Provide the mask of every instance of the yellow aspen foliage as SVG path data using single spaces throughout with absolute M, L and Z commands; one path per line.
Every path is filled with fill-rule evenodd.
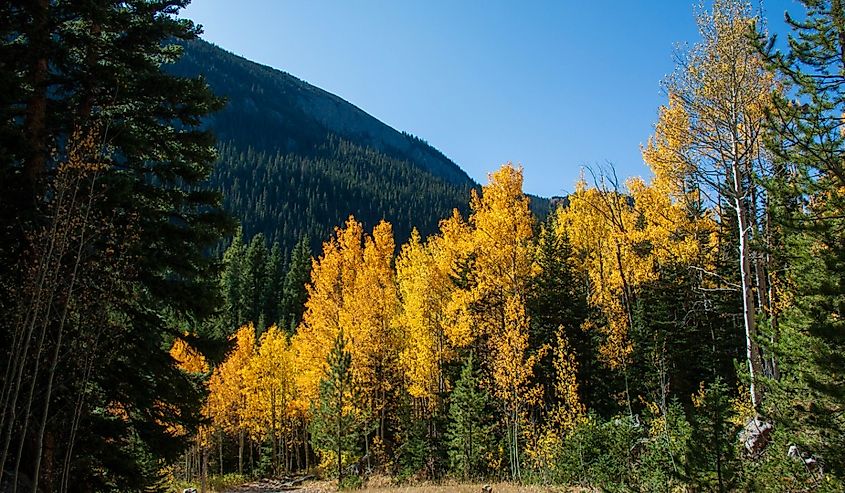
M 529 208 L 529 200 L 522 191 L 523 176 L 522 169 L 506 164 L 490 175 L 488 184 L 483 187 L 481 195 L 473 190 L 469 226 L 472 248 L 472 262 L 460 289 L 456 290 L 451 308 L 469 328 L 470 340 L 485 346 L 485 365 L 490 373 L 493 393 L 503 403 L 508 440 L 508 454 L 513 479 L 520 477 L 519 448 L 520 429 L 527 407 L 539 399 L 542 390 L 532 382 L 536 360 L 543 354 L 528 355 L 528 339 L 529 317 L 525 309 L 527 290 L 533 269 L 533 216 Z
M 503 323 L 498 332 L 491 337 L 489 364 L 491 368 L 494 385 L 494 395 L 513 406 L 515 414 L 514 419 L 518 418 L 517 414 L 526 406 L 535 403 L 540 396 L 540 388 L 532 384 L 533 369 L 538 359 L 543 356 L 544 352 L 528 355 L 529 318 L 526 312 L 524 299 L 519 295 L 506 298 Z
M 470 261 L 475 256 L 474 251 L 475 247 L 473 232 L 470 226 L 461 216 L 456 208 L 450 217 L 440 222 L 440 232 L 438 236 L 438 254 L 435 259 L 438 266 L 443 272 L 448 272 L 453 287 L 450 298 L 446 303 L 444 315 L 445 322 L 444 333 L 449 343 L 456 347 L 465 347 L 469 345 L 477 334 L 474 326 L 473 317 L 469 310 L 471 305 L 471 293 L 465 289 L 458 289 L 453 280 L 458 280 L 459 284 L 465 285 L 472 276 L 473 266 Z
M 306 286 L 308 297 L 303 320 L 292 341 L 296 359 L 297 383 L 305 407 L 317 399 L 319 382 L 323 375 L 328 354 L 341 326 L 341 314 L 344 304 L 344 290 L 348 291 L 357 273 L 362 255 L 361 243 L 363 234 L 362 226 L 351 218 L 347 222 L 345 228 L 337 228 L 334 237 L 323 244 L 323 254 L 312 262 L 311 282 Z
M 656 176 L 650 184 L 639 178 L 628 179 L 623 189 L 608 185 L 608 180 L 603 179 L 589 189 L 582 179 L 570 197 L 569 207 L 559 209 L 557 225 L 569 238 L 589 282 L 588 303 L 601 311 L 602 317 L 586 321 L 583 329 L 598 330 L 604 337 L 599 349 L 600 357 L 612 368 L 625 370 L 633 349 L 628 335 L 633 322 L 633 309 L 640 287 L 657 280 L 664 267 L 672 265 L 706 267 L 708 247 L 714 236 L 715 226 L 710 215 L 698 212 L 696 193 L 684 189 L 689 175 L 660 161 L 653 168 Z M 646 159 L 654 159 L 648 153 L 660 148 L 653 140 L 644 153 Z M 630 401 L 626 386 L 626 400 Z
M 171 357 L 175 360 L 177 367 L 188 373 L 205 373 L 209 371 L 209 366 L 204 356 L 186 342 L 181 338 L 176 338 L 170 350 Z
M 633 303 L 639 286 L 657 280 L 661 265 L 680 264 L 700 264 L 713 235 L 714 223 L 708 215 L 696 213 L 696 195 L 685 191 L 684 186 L 688 176 L 669 164 L 654 157 L 661 147 L 654 139 L 644 151 L 644 156 L 656 176 L 650 184 L 639 178 L 630 178 L 621 190 L 603 178 L 592 188 L 583 179 L 578 182 L 575 193 L 570 195 L 568 207 L 558 209 L 557 227 L 568 236 L 590 283 L 588 302 L 603 313 L 604 323 L 600 325 L 595 321 L 587 322 L 585 329 L 597 328 L 605 337 L 599 352 L 612 369 L 624 367 L 632 350 L 628 336 L 631 323 Z
M 223 363 L 216 367 L 211 376 L 208 383 L 209 394 L 204 412 L 212 421 L 215 426 L 229 433 L 234 433 L 246 431 L 245 419 L 246 409 L 246 387 L 243 374 L 249 364 L 255 349 L 255 331 L 252 323 L 240 327 L 232 337 L 236 346 Z
M 641 148 L 644 161 L 654 174 L 653 185 L 667 191 L 673 198 L 682 200 L 692 187 L 691 178 L 694 169 L 691 161 L 692 147 L 692 137 L 690 127 L 690 119 L 679 97 L 675 93 L 670 93 L 668 105 L 660 107 L 654 133 L 649 139 L 647 145 Z
M 732 246 L 715 240 L 711 242 L 714 247 L 738 248 L 739 281 L 743 304 L 743 323 L 746 341 L 746 359 L 750 376 L 750 389 L 754 407 L 758 408 L 762 398 L 762 387 L 757 382 L 763 373 L 763 362 L 757 340 L 757 320 L 762 313 L 768 315 L 777 333 L 777 292 L 770 289 L 770 273 L 779 271 L 771 255 L 759 255 L 754 251 L 759 244 L 772 251 L 778 250 L 771 232 L 772 225 L 764 212 L 768 205 L 767 191 L 760 185 L 761 179 L 773 172 L 772 160 L 764 144 L 766 115 L 772 105 L 772 95 L 781 90 L 780 83 L 767 68 L 765 58 L 749 35 L 758 20 L 750 1 L 744 0 L 714 0 L 711 11 L 703 9 L 697 21 L 701 40 L 683 55 L 676 71 L 668 80 L 669 106 L 661 111 L 655 134 L 643 154 L 647 162 L 658 168 L 676 166 L 694 178 L 692 182 L 723 227 L 721 234 L 723 239 L 728 231 L 724 226 L 734 227 Z
M 481 194 L 472 191 L 470 227 L 474 261 L 472 265 L 471 279 L 466 288 L 458 290 L 458 298 L 468 307 L 466 311 L 475 330 L 475 337 L 484 336 L 490 349 L 488 365 L 492 373 L 495 387 L 517 401 L 533 398 L 537 392 L 529 392 L 529 383 L 533 373 L 533 359 L 526 356 L 529 319 L 524 307 L 528 283 L 532 274 L 533 260 L 533 217 L 529 208 L 529 200 L 522 192 L 522 170 L 507 163 L 490 176 L 489 183 L 484 186 Z
M 577 380 L 578 364 L 574 353 L 570 347 L 563 327 L 559 327 L 556 334 L 556 346 L 554 350 L 554 356 L 553 363 L 555 371 L 555 393 L 558 400 L 558 406 L 551 412 L 550 421 L 558 431 L 569 431 L 584 418 L 586 410 L 580 399 L 579 392 L 579 385 Z
M 388 394 L 397 387 L 401 379 L 397 358 L 403 341 L 394 323 L 399 307 L 393 260 L 395 245 L 391 224 L 382 221 L 374 227 L 372 236 L 365 236 L 361 269 L 355 280 L 354 288 L 345 302 L 342 314 L 348 314 L 349 325 L 344 325 L 345 333 L 349 335 L 353 380 L 359 385 L 367 399 L 372 417 L 383 415 L 389 399 Z
M 447 389 L 448 384 L 444 379 L 443 364 L 451 359 L 453 353 L 446 336 L 444 312 L 453 290 L 451 279 L 451 263 L 441 259 L 449 255 L 442 236 L 431 237 L 424 245 L 415 228 L 408 243 L 404 244 L 396 263 L 397 285 L 401 302 L 396 321 L 405 341 L 399 357 L 409 393 L 414 398 L 421 399 L 431 408 L 436 404 L 435 397 Z
M 487 293 L 503 288 L 506 295 L 518 294 L 523 295 L 532 271 L 533 229 L 534 220 L 529 207 L 529 199 L 522 191 L 523 174 L 522 169 L 506 164 L 490 175 L 488 184 L 484 186 L 480 195 L 473 189 L 470 205 L 472 211 L 469 222 L 473 228 L 473 243 L 478 253 L 475 265 L 475 278 L 480 292 Z
M 385 403 L 385 395 L 396 383 L 398 369 L 395 361 L 401 339 L 393 324 L 398 308 L 398 298 L 392 262 L 395 245 L 390 224 L 383 221 L 375 227 L 372 236 L 365 235 L 361 224 L 350 216 L 344 228 L 336 228 L 335 237 L 324 243 L 322 255 L 313 262 L 311 283 L 307 286 L 308 298 L 302 323 L 292 341 L 301 404 L 306 407 L 318 397 L 319 380 L 324 376 L 327 356 L 341 328 L 349 339 L 349 350 L 352 356 L 352 372 L 354 380 L 371 399 L 372 411 L 380 412 Z
M 431 236 L 423 243 L 418 232 L 414 230 L 408 243 L 404 244 L 396 263 L 396 272 L 400 301 L 400 310 L 396 320 L 405 342 L 399 355 L 409 394 L 414 398 L 422 400 L 430 411 L 437 403 L 436 397 L 452 388 L 443 371 L 444 365 L 455 359 L 457 347 L 467 346 L 473 339 L 473 323 L 465 299 L 470 295 L 459 290 L 454 280 L 466 274 L 467 260 L 473 252 L 473 239 L 470 227 L 456 209 L 452 215 L 440 222 L 439 233 Z
M 600 349 L 600 354 L 612 369 L 623 367 L 632 350 L 628 336 L 630 325 L 630 306 L 635 265 L 640 263 L 624 235 L 633 225 L 625 221 L 632 218 L 625 211 L 630 208 L 627 197 L 614 190 L 587 187 L 583 178 L 576 186 L 575 192 L 569 196 L 569 207 L 558 209 L 557 227 L 567 234 L 574 251 L 582 261 L 581 265 L 589 280 L 588 302 L 592 306 L 600 309 L 604 317 L 604 325 L 598 326 L 591 322 L 585 328 L 596 328 L 605 336 Z
M 296 413 L 293 403 L 296 396 L 292 356 L 286 334 L 273 325 L 261 336 L 257 350 L 252 356 L 241 373 L 244 382 L 245 404 L 242 414 L 245 427 L 253 439 L 260 440 L 270 435 L 276 441 L 281 433 L 287 429 Z

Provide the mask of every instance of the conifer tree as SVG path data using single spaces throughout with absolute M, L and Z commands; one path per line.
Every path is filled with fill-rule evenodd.
M 354 405 L 358 398 L 358 393 L 353 381 L 352 368 L 352 356 L 347 347 L 347 342 L 341 329 L 327 358 L 327 368 L 319 386 L 319 400 L 312 408 L 311 434 L 313 443 L 316 449 L 333 452 L 336 458 L 338 485 L 342 484 L 344 472 L 343 463 L 344 457 L 357 452 L 361 432 L 362 418 Z
M 488 393 L 480 386 L 480 376 L 474 362 L 474 358 L 471 353 L 462 368 L 460 375 L 450 396 L 449 419 L 446 436 L 449 448 L 448 453 L 452 470 L 460 474 L 462 478 L 467 479 L 479 476 L 486 468 L 485 458 L 492 444 L 490 434 L 491 428 L 489 424 Z
M 736 438 L 739 431 L 727 386 L 719 377 L 713 382 L 706 386 L 702 381 L 700 389 L 692 398 L 695 409 L 688 462 L 693 483 L 717 492 L 735 491 L 739 466 L 738 462 Z
M 279 323 L 278 327 L 285 329 L 284 325 L 279 324 L 280 320 L 279 307 L 283 291 L 284 275 L 284 260 L 281 248 L 278 242 L 274 242 L 267 258 L 265 270 L 267 277 L 263 287 L 263 291 L 261 296 L 263 303 L 262 312 L 262 316 L 266 323 L 271 325 Z
M 221 276 L 221 288 L 223 296 L 223 307 L 225 327 L 227 333 L 234 330 L 244 322 L 244 311 L 241 298 L 242 286 L 242 271 L 244 267 L 245 248 L 243 240 L 243 229 L 239 227 L 230 245 L 225 251 L 223 257 L 223 268 Z
M 583 360 L 588 355 L 588 340 L 581 327 L 587 316 L 586 286 L 577 274 L 574 265 L 574 254 L 565 231 L 560 231 L 555 224 L 556 215 L 551 214 L 539 229 L 535 258 L 535 262 L 538 273 L 533 276 L 529 288 L 529 296 L 527 305 L 531 319 L 530 343 L 532 351 L 536 352 L 545 346 L 554 348 L 557 344 L 557 333 L 563 326 L 568 335 L 564 336 L 567 340 L 575 358 Z M 551 350 L 537 363 L 537 382 L 544 387 L 544 404 L 551 409 L 554 399 L 555 376 L 552 362 L 553 356 Z
M 243 315 L 246 323 L 253 323 L 259 333 L 263 331 L 266 322 L 263 318 L 264 298 L 267 279 L 267 262 L 268 252 L 264 234 L 258 233 L 251 240 L 246 250 L 241 276 L 241 303 L 245 311 Z
M 802 1 L 807 15 L 802 21 L 787 14 L 787 22 L 791 29 L 786 53 L 775 49 L 774 39 L 767 47 L 760 43 L 771 65 L 789 85 L 793 99 L 779 94 L 769 116 L 771 147 L 779 159 L 779 167 L 769 186 L 775 196 L 775 216 L 783 227 L 784 241 L 788 253 L 784 279 L 789 304 L 783 317 L 776 350 L 780 359 L 780 381 L 769 382 L 777 394 L 767 408 L 789 432 L 790 438 L 802 450 L 824 461 L 829 472 L 841 479 L 845 474 L 845 374 L 845 324 L 843 314 L 845 295 L 845 219 L 845 126 L 841 115 L 845 112 L 845 67 L 843 26 L 845 22 L 845 6 L 841 0 Z
M 167 349 L 178 329 L 167 322 L 169 317 L 203 319 L 215 311 L 218 286 L 212 260 L 206 253 L 230 226 L 219 206 L 219 194 L 202 186 L 211 171 L 216 156 L 212 134 L 199 126 L 207 115 L 223 106 L 201 79 L 186 79 L 164 74 L 161 65 L 173 63 L 182 52 L 172 41 L 194 39 L 201 30 L 177 14 L 188 0 L 166 0 L 158 2 L 97 0 L 89 2 L 4 2 L 0 10 L 0 65 L 3 73 L 0 174 L 0 233 L 4 247 L 0 284 L 3 313 L 0 346 L 15 378 L 3 377 L 0 404 L 0 483 L 11 470 L 14 483 L 27 477 L 33 489 L 66 490 L 73 486 L 90 489 L 145 489 L 153 480 L 147 469 L 160 458 L 176 458 L 189 437 L 172 435 L 171 424 L 194 426 L 199 418 L 199 387 L 173 363 Z M 93 136 L 96 143 L 85 159 L 98 165 L 78 193 L 62 194 L 59 168 L 67 161 L 78 134 Z M 65 223 L 74 242 L 56 265 L 50 243 L 59 240 L 50 225 Z M 45 292 L 39 268 L 60 275 Z M 87 211 L 66 222 L 62 211 Z M 25 328 L 34 325 L 41 328 L 36 334 Z
M 310 241 L 308 237 L 304 235 L 297 243 L 292 252 L 282 287 L 279 310 L 280 326 L 290 334 L 294 332 L 302 320 L 308 295 L 306 287 L 311 275 L 311 256 Z

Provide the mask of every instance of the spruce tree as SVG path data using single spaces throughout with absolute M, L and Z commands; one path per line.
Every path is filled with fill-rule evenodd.
M 693 397 L 695 411 L 692 420 L 693 425 L 688 454 L 689 479 L 694 485 L 718 492 L 735 491 L 739 466 L 736 442 L 739 428 L 736 424 L 728 387 L 720 377 L 714 381 L 705 387 L 703 383 L 700 389 Z
M 845 318 L 845 171 L 845 137 L 841 115 L 845 109 L 845 37 L 842 33 L 845 22 L 845 6 L 841 0 L 822 1 L 805 0 L 806 16 L 800 21 L 786 14 L 791 31 L 786 52 L 778 51 L 773 37 L 769 45 L 759 42 L 771 65 L 790 87 L 789 96 L 777 96 L 770 117 L 770 146 L 779 158 L 778 169 L 769 187 L 772 192 L 775 217 L 783 228 L 787 259 L 783 282 L 791 302 L 781 319 L 780 331 L 771 335 L 779 358 L 779 378 L 768 382 L 776 394 L 767 407 L 780 425 L 790 431 L 792 441 L 804 452 L 812 454 L 825 463 L 828 472 L 841 478 L 845 475 Z
M 221 288 L 223 296 L 223 307 L 226 337 L 234 332 L 244 321 L 244 311 L 241 298 L 242 284 L 242 271 L 244 267 L 245 247 L 243 241 L 243 233 L 242 228 L 238 228 L 237 232 L 233 238 L 232 242 L 223 254 L 223 269 L 221 277 Z
M 351 371 L 352 359 L 342 329 L 335 340 L 334 345 L 327 358 L 327 367 L 324 377 L 320 380 L 319 401 L 311 409 L 312 417 L 310 428 L 312 443 L 317 450 L 330 451 L 336 456 L 338 485 L 343 482 L 343 460 L 345 456 L 353 455 L 359 450 L 358 446 L 361 432 L 361 426 L 364 420 L 354 405 L 358 398 Z
M 284 281 L 280 305 L 280 321 L 284 321 L 284 327 L 291 335 L 302 320 L 307 298 L 306 284 L 310 281 L 311 269 L 311 258 L 310 241 L 308 237 L 301 237 L 292 253 Z
M 267 262 L 268 252 L 264 234 L 258 233 L 251 240 L 247 248 L 241 273 L 241 303 L 245 310 L 244 321 L 254 323 L 259 334 L 265 327 L 263 317 L 265 286 L 267 279 Z
M 263 298 L 263 318 L 268 325 L 276 324 L 283 329 L 286 328 L 280 322 L 279 301 L 282 296 L 283 283 L 284 277 L 283 255 L 280 246 L 278 242 L 274 242 L 267 258 L 265 270 L 266 276 L 266 280 L 263 287 L 262 300 Z
M 178 78 L 164 73 L 161 65 L 175 62 L 182 52 L 172 41 L 194 39 L 201 31 L 188 20 L 176 17 L 188 0 L 140 1 L 95 0 L 86 2 L 1 2 L 0 16 L 0 78 L 3 120 L 0 124 L 0 251 L 1 359 L 10 363 L 2 382 L 3 395 L 0 425 L 0 483 L 30 481 L 32 489 L 139 490 L 152 486 L 156 478 L 148 471 L 162 459 L 172 460 L 182 451 L 189 434 L 174 436 L 173 427 L 189 430 L 198 423 L 201 388 L 176 367 L 166 348 L 180 330 L 167 319 L 203 319 L 211 315 L 218 303 L 218 280 L 213 261 L 206 253 L 231 226 L 219 206 L 220 195 L 204 186 L 216 157 L 213 136 L 200 126 L 207 115 L 223 106 L 201 79 Z M 47 295 L 40 287 L 38 270 L 47 265 L 56 276 Z M 69 236 L 50 235 L 53 220 L 62 221 Z M 66 255 L 57 257 L 48 244 L 62 241 Z M 61 219 L 67 210 L 77 211 L 74 220 Z M 68 189 L 62 179 L 71 176 L 76 184 Z M 42 338 L 25 327 L 39 325 Z M 76 168 L 60 167 L 60 163 L 73 163 Z M 82 155 L 73 150 L 82 143 Z
M 550 214 L 539 230 L 537 243 L 536 264 L 540 272 L 532 278 L 529 288 L 528 307 L 531 319 L 530 343 L 532 351 L 538 351 L 542 346 L 553 347 L 557 344 L 556 335 L 559 327 L 563 327 L 582 365 L 585 376 L 591 373 L 589 342 L 588 337 L 581 328 L 588 311 L 585 285 L 577 277 L 574 267 L 574 255 L 568 238 L 564 232 L 558 232 L 555 223 L 556 214 Z M 552 352 L 548 351 L 537 365 L 536 380 L 544 389 L 544 404 L 547 409 L 553 409 L 555 376 L 552 361 Z
M 460 376 L 450 397 L 449 422 L 446 435 L 449 449 L 448 454 L 452 471 L 457 473 L 464 479 L 476 477 L 486 469 L 484 459 L 491 446 L 488 401 L 489 397 L 486 391 L 480 387 L 480 377 L 474 363 L 474 358 L 471 353 L 462 368 Z

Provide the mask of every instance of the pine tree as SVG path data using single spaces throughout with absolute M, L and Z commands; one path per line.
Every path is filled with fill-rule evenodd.
M 488 401 L 487 392 L 481 388 L 479 375 L 471 353 L 462 368 L 460 376 L 450 397 L 449 420 L 446 436 L 449 448 L 448 453 L 452 470 L 465 479 L 477 477 L 486 470 L 485 458 L 491 447 Z
M 311 256 L 310 241 L 308 237 L 304 235 L 297 243 L 291 255 L 287 271 L 284 278 L 279 307 L 280 326 L 290 334 L 294 333 L 302 319 L 307 298 L 306 284 L 310 281 L 311 271 Z
M 26 379 L 4 379 L 0 431 L 0 483 L 11 470 L 15 482 L 28 476 L 34 489 L 66 490 L 72 485 L 85 489 L 143 489 L 153 481 L 148 469 L 160 458 L 174 459 L 190 437 L 171 433 L 176 423 L 190 429 L 198 422 L 200 390 L 196 382 L 174 365 L 167 348 L 179 329 L 168 322 L 173 318 L 202 320 L 213 313 L 219 299 L 213 261 L 206 253 L 231 226 L 219 206 L 219 194 L 204 187 L 216 157 L 213 136 L 200 126 L 207 115 L 223 106 L 201 79 L 180 78 L 162 73 L 162 65 L 174 62 L 182 52 L 172 41 L 194 39 L 201 30 L 177 14 L 187 0 L 165 0 L 160 2 L 96 0 L 89 2 L 2 2 L 0 26 L 3 106 L 0 182 L 3 259 L 0 283 L 3 317 L 0 345 L 12 371 Z M 83 154 L 91 172 L 72 173 L 80 187 L 66 188 L 61 181 L 75 152 L 75 144 L 93 138 L 96 144 Z M 50 243 L 63 237 L 49 234 L 54 219 L 67 225 L 73 241 L 57 265 Z M 38 270 L 45 267 L 59 276 L 46 292 Z M 44 346 L 26 326 L 43 326 Z M 73 221 L 66 223 L 63 211 L 73 211 Z
M 310 430 L 315 449 L 332 452 L 336 458 L 338 485 L 343 482 L 343 458 L 357 453 L 361 434 L 362 416 L 354 406 L 359 396 L 352 377 L 352 356 L 347 347 L 347 342 L 341 329 L 327 358 L 327 369 L 319 385 L 319 401 L 311 410 L 312 418 Z
M 264 300 L 267 278 L 267 262 L 268 252 L 264 235 L 260 233 L 254 236 L 247 247 L 241 272 L 241 303 L 244 309 L 244 317 L 246 322 L 255 324 L 256 330 L 260 333 L 265 329 L 263 317 Z
M 777 424 L 789 430 L 790 439 L 803 451 L 823 460 L 829 473 L 842 478 L 845 474 L 845 379 L 845 324 L 843 314 L 845 303 L 845 193 L 845 137 L 842 115 L 845 110 L 845 70 L 843 26 L 845 22 L 845 5 L 839 0 L 826 1 L 803 1 L 807 16 L 802 21 L 787 15 L 787 21 L 792 30 L 786 53 L 775 49 L 774 38 L 769 46 L 760 45 L 771 65 L 789 86 L 793 100 L 779 94 L 769 116 L 771 147 L 779 158 L 779 167 L 769 186 L 775 196 L 775 214 L 782 227 L 788 257 L 783 282 L 789 304 L 781 320 L 781 332 L 775 340 L 780 363 L 780 380 L 769 382 L 777 394 L 766 407 L 776 418 Z
M 265 271 L 267 277 L 263 287 L 262 298 L 263 302 L 262 313 L 262 317 L 265 322 L 270 325 L 276 324 L 284 330 L 287 328 L 282 324 L 279 324 L 281 315 L 279 311 L 280 305 L 280 300 L 283 296 L 284 272 L 284 260 L 281 248 L 278 242 L 274 242 L 271 248 L 266 262 Z
M 221 288 L 223 296 L 223 306 L 225 329 L 227 336 L 244 322 L 245 315 L 241 299 L 242 285 L 242 271 L 244 267 L 245 247 L 243 241 L 243 233 L 242 228 L 238 228 L 237 232 L 233 238 L 232 242 L 223 254 L 223 268 L 221 276 Z

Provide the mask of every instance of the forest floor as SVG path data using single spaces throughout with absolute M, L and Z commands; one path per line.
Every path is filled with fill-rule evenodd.
M 387 478 L 371 478 L 362 488 L 354 491 L 361 493 L 482 493 L 485 483 L 466 483 L 452 482 L 430 483 L 407 485 L 395 485 Z M 272 493 L 286 491 L 295 491 L 301 493 L 328 493 L 337 491 L 337 482 L 330 480 L 310 480 L 295 488 L 281 488 L 281 481 L 265 479 L 247 483 L 226 491 L 225 493 Z M 488 483 L 492 488 L 492 493 L 514 493 L 569 492 L 586 491 L 569 488 L 519 485 L 511 483 Z

